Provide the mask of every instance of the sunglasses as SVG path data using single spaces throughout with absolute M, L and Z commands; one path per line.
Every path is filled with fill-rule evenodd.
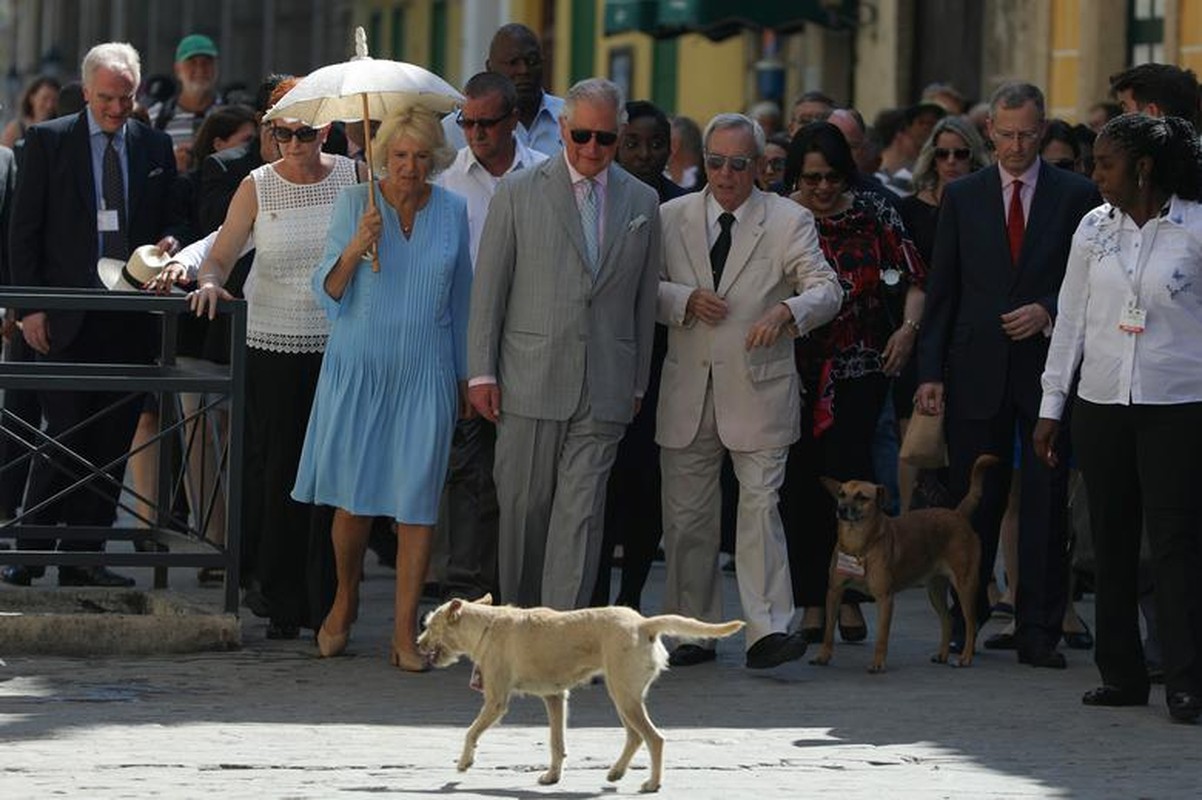
M 964 161 L 969 159 L 971 155 L 970 149 L 966 148 L 934 148 L 934 156 L 936 160 L 944 160 L 953 159 L 957 161 Z
M 578 145 L 584 145 L 594 138 L 600 146 L 605 147 L 613 146 L 617 141 L 618 136 L 617 132 L 583 129 L 572 129 L 570 132 L 570 137 L 573 142 Z
M 280 126 L 272 126 L 271 131 L 272 136 L 275 141 L 281 143 L 286 143 L 290 141 L 295 137 L 300 143 L 310 143 L 316 140 L 320 130 L 308 126 L 304 126 L 295 130 Z
M 510 118 L 512 116 L 512 112 L 507 113 L 494 118 L 471 118 L 463 116 L 462 112 L 459 112 L 455 119 L 456 124 L 463 129 L 468 129 L 472 127 L 478 127 L 486 131 Z
M 786 166 L 786 158 L 773 158 L 766 161 L 769 170 L 776 172 L 780 172 L 784 170 Z
M 800 180 L 808 186 L 815 187 L 824 182 L 829 185 L 834 186 L 843 182 L 843 176 L 835 172 L 809 172 L 800 174 Z
M 1062 159 L 1054 160 L 1050 162 L 1053 166 L 1069 171 L 1076 171 L 1076 160 L 1069 158 L 1064 158 Z
M 754 159 L 747 156 L 726 156 L 718 154 L 706 153 L 704 157 L 704 162 L 707 169 L 717 172 L 729 165 L 731 169 L 736 172 L 743 172 L 751 165 Z

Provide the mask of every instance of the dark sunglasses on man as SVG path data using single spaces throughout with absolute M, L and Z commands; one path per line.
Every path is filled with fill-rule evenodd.
M 308 143 L 315 141 L 319 133 L 318 129 L 308 126 L 303 126 L 294 130 L 292 129 L 280 126 L 271 126 L 271 133 L 274 140 L 279 143 L 286 143 L 290 141 L 295 137 L 299 142 Z
M 455 123 L 464 130 L 474 127 L 478 127 L 484 130 L 488 130 L 503 122 L 512 116 L 512 111 L 497 117 L 491 118 L 475 118 L 465 117 L 461 111 L 456 114 Z
M 744 156 L 726 156 L 718 154 L 706 153 L 704 157 L 704 163 L 707 169 L 717 172 L 727 165 L 735 172 L 743 172 L 751 165 L 754 160 L 752 157 Z
M 605 147 L 613 146 L 617 141 L 618 135 L 615 131 L 606 131 L 583 129 L 572 129 L 570 132 L 570 137 L 573 142 L 578 145 L 584 145 L 594 138 L 600 146 Z

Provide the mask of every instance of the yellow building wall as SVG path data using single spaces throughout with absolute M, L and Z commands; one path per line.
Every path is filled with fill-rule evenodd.
M 1080 29 L 1081 8 L 1079 0 L 1054 0 L 1052 5 L 1051 24 L 1051 59 L 1047 92 L 1048 116 L 1075 120 L 1078 97 L 1081 40 Z
M 1197 74 L 1202 76 L 1202 0 L 1180 0 L 1179 9 L 1179 32 L 1179 66 L 1193 70 Z
M 749 63 L 745 36 L 735 36 L 721 42 L 715 43 L 698 34 L 689 34 L 679 38 L 676 112 L 694 118 L 703 128 L 710 118 L 719 113 L 744 110 L 747 101 L 746 92 Z
M 608 77 L 610 53 L 623 48 L 631 48 L 633 63 L 629 100 L 649 99 L 651 94 L 653 57 L 653 48 L 652 39 L 648 35 L 635 32 L 631 32 L 610 36 L 602 36 L 597 47 L 594 74 Z M 603 29 L 603 20 L 600 20 L 598 30 Z

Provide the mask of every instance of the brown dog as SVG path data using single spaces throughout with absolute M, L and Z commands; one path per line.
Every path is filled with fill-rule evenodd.
M 831 561 L 824 640 L 818 656 L 810 663 L 826 665 L 832 657 L 835 625 L 843 592 L 849 586 L 868 593 L 878 602 L 878 630 L 870 673 L 884 672 L 895 592 L 925 580 L 930 601 L 941 620 L 941 645 L 931 661 L 947 663 L 952 625 L 946 595 L 949 580 L 958 595 L 965 621 L 966 639 L 958 665 L 970 666 L 975 644 L 975 603 L 979 580 L 980 542 L 968 520 L 981 499 L 985 471 L 999 460 L 992 455 L 981 455 L 973 465 L 969 492 L 956 509 L 922 509 L 891 518 L 882 511 L 885 488 L 865 481 L 838 482 L 824 477 L 822 483 L 838 502 L 838 542 Z
M 621 779 L 640 744 L 646 744 L 651 760 L 650 777 L 641 785 L 641 792 L 656 792 L 661 785 L 663 737 L 649 719 L 644 700 L 649 686 L 667 665 L 667 654 L 660 635 L 702 638 L 728 637 L 744 627 L 742 620 L 713 625 L 675 614 L 645 618 L 627 607 L 602 607 L 563 612 L 545 608 L 492 607 L 490 594 L 472 603 L 452 599 L 429 614 L 417 646 L 437 668 L 452 665 L 464 654 L 474 662 L 473 685 L 484 693 L 484 705 L 468 731 L 458 766 L 460 772 L 471 767 L 479 736 L 506 713 L 512 693 L 541 695 L 547 708 L 550 731 L 551 766 L 538 780 L 543 785 L 559 781 L 565 753 L 564 732 L 569 689 L 601 675 L 625 729 L 627 743 L 606 777 L 610 782 Z

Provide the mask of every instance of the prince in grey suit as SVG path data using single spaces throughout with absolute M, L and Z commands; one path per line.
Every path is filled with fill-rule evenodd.
M 560 121 L 564 151 L 539 165 L 503 179 L 491 203 L 477 256 L 469 330 L 469 394 L 474 409 L 497 424 L 495 476 L 499 507 L 499 583 L 503 602 L 567 609 L 585 606 L 594 587 L 600 551 L 606 484 L 619 441 L 645 390 L 651 359 L 661 235 L 655 192 L 612 163 L 625 114 L 620 89 L 609 81 L 589 78 L 570 89 Z

